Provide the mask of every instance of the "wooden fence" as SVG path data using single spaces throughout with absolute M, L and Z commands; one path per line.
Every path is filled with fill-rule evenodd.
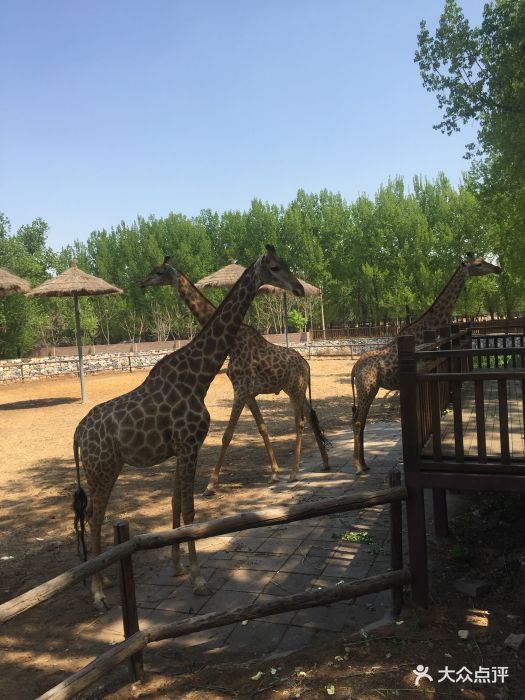
M 388 589 L 392 589 L 392 604 L 395 615 L 401 610 L 403 585 L 410 581 L 410 573 L 403 567 L 401 506 L 407 495 L 406 489 L 400 486 L 400 471 L 392 470 L 390 474 L 390 488 L 374 492 L 366 492 L 287 507 L 275 507 L 185 526 L 162 532 L 139 535 L 128 539 L 127 524 L 115 525 L 115 540 L 117 544 L 100 555 L 5 603 L 0 606 L 0 622 L 5 622 L 43 602 L 114 563 L 119 562 L 125 641 L 111 648 L 82 669 L 41 696 L 40 700 L 63 700 L 71 698 L 94 683 L 124 661 L 129 662 L 132 681 L 143 677 L 142 652 L 149 643 L 273 614 L 328 604 L 338 601 Z M 267 602 L 189 618 L 185 621 L 155 625 L 143 631 L 139 631 L 132 566 L 132 555 L 140 550 L 153 549 L 245 530 L 300 521 L 324 515 L 363 509 L 386 503 L 391 504 L 391 571 L 356 582 L 342 584 L 324 589 L 282 597 L 276 602 Z
M 401 414 L 405 479 L 408 494 L 407 503 L 408 538 L 414 601 L 426 606 L 428 598 L 428 582 L 423 488 L 432 488 L 436 533 L 441 536 L 448 532 L 446 501 L 446 489 L 487 491 L 492 490 L 525 491 L 525 456 L 522 436 L 525 413 L 525 346 L 523 334 L 471 334 L 470 330 L 459 331 L 456 327 L 453 331 L 441 330 L 439 339 L 426 335 L 424 344 L 416 348 L 413 336 L 399 336 L 398 344 Z

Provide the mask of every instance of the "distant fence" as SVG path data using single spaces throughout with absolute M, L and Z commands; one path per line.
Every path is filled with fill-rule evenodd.
M 143 341 L 137 342 L 131 341 L 109 344 L 92 344 L 84 346 L 84 353 L 86 357 L 92 355 L 100 355 L 138 353 L 171 352 L 178 349 L 188 343 L 190 339 L 178 339 L 163 341 Z M 35 358 L 74 357 L 78 355 L 77 345 L 71 346 L 47 346 L 36 349 L 32 352 L 30 357 Z M 307 342 L 307 332 L 289 333 L 288 338 L 290 343 L 296 343 Z M 263 335 L 266 339 L 277 344 L 284 344 L 287 336 L 283 333 Z
M 355 328 L 333 328 L 288 334 L 288 343 L 306 358 L 319 357 L 345 357 L 355 359 L 365 352 L 382 346 L 398 334 L 402 327 L 398 324 L 374 326 L 362 326 Z M 87 374 L 108 371 L 131 371 L 150 368 L 165 355 L 184 346 L 189 340 L 182 339 L 173 341 L 131 342 L 107 345 L 92 345 L 84 347 L 84 369 Z M 20 381 L 75 374 L 79 373 L 77 347 L 73 346 L 40 348 L 33 357 L 0 361 L 0 382 Z M 473 335 L 496 333 L 512 334 L 525 332 L 525 318 L 489 320 L 461 325 L 470 328 Z M 282 345 L 286 342 L 286 334 L 272 334 L 263 336 L 271 342 Z
M 148 369 L 154 366 L 159 359 L 188 343 L 187 339 L 163 344 L 166 349 L 152 349 L 148 351 L 130 351 L 130 344 L 116 346 L 126 348 L 125 351 L 107 353 L 107 348 L 112 346 L 95 346 L 106 349 L 105 353 L 98 354 L 87 349 L 84 358 L 84 373 L 89 374 L 112 371 L 129 372 Z M 79 374 L 78 355 L 52 357 L 26 358 L 0 361 L 0 383 L 34 380 L 75 374 Z M 289 342 L 300 354 L 309 359 L 313 357 L 345 357 L 354 358 L 366 351 L 384 344 L 384 339 L 361 339 L 333 341 L 321 341 L 293 343 L 295 339 L 306 338 L 306 334 L 289 334 Z M 275 336 L 284 344 L 284 336 Z M 144 343 L 132 347 L 144 347 Z
M 397 335 L 401 327 L 399 324 L 372 326 L 365 325 L 356 327 L 328 328 L 324 330 L 320 329 L 316 329 L 310 332 L 313 340 L 333 340 L 351 338 L 377 338 L 392 337 Z
M 347 327 L 316 329 L 309 332 L 312 341 L 321 340 L 334 340 L 356 338 L 390 338 L 398 335 L 407 324 L 393 322 L 384 324 L 366 324 L 354 327 Z M 463 328 L 470 328 L 474 334 L 495 332 L 504 333 L 520 333 L 525 329 L 525 317 L 505 319 L 487 319 L 479 321 L 467 321 L 463 319 L 457 319 L 457 323 Z
M 61 357 L 37 359 L 31 358 L 0 362 L 0 382 L 32 380 L 74 374 L 79 374 L 79 362 L 78 357 Z M 157 351 L 146 353 L 114 353 L 95 356 L 89 355 L 84 357 L 84 373 L 94 373 L 108 371 L 130 371 L 150 368 L 170 351 Z

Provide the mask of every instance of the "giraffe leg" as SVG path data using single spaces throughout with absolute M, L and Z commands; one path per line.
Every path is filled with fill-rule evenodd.
M 176 467 L 172 474 L 172 525 L 173 529 L 180 527 L 181 515 L 181 504 L 180 481 L 178 475 L 178 468 Z M 173 574 L 175 576 L 180 576 L 186 573 L 186 572 L 180 561 L 180 543 L 172 544 L 172 552 Z
M 107 462 L 82 460 L 83 467 L 88 487 L 88 506 L 86 514 L 90 532 L 90 547 L 92 556 L 96 558 L 101 552 L 101 529 L 104 519 L 108 502 L 114 485 L 122 468 L 123 464 L 119 456 L 115 454 Z M 100 571 L 92 576 L 91 585 L 95 606 L 100 609 L 108 609 L 103 585 L 110 582 Z
M 366 394 L 357 392 L 357 409 L 353 418 L 354 448 L 354 455 L 353 464 L 358 474 L 369 470 L 365 461 L 364 452 L 364 430 L 369 410 L 373 400 L 375 397 L 380 385 L 369 386 Z
M 302 438 L 305 424 L 304 407 L 304 401 L 298 401 L 296 397 L 292 397 L 292 401 L 295 413 L 296 437 L 292 470 L 288 481 L 296 481 L 299 469 L 301 453 Z
M 89 523 L 91 538 L 91 553 L 94 558 L 101 553 L 101 528 L 104 518 L 111 491 L 118 475 L 120 468 L 119 467 L 116 473 L 109 482 L 99 483 L 93 488 L 94 484 L 90 483 L 92 474 L 98 472 L 95 470 L 90 470 L 86 472 L 91 498 L 90 516 Z M 99 609 L 108 609 L 106 598 L 104 591 L 104 584 L 107 579 L 99 572 L 92 575 L 91 588 L 94 598 L 94 605 Z
M 244 401 L 235 397 L 234 400 L 228 425 L 223 435 L 222 441 L 222 445 L 217 463 L 213 471 L 208 484 L 203 494 L 205 496 L 211 496 L 215 493 L 214 489 L 219 479 L 220 473 L 224 462 L 227 449 L 233 437 L 235 429 L 244 406 Z
M 197 459 L 200 444 L 189 447 L 183 447 L 178 453 L 177 479 L 181 498 L 181 504 L 182 518 L 185 525 L 193 523 L 195 513 L 194 506 L 194 482 Z M 190 575 L 192 582 L 194 595 L 211 595 L 211 590 L 205 580 L 201 573 L 197 557 L 196 549 L 194 541 L 188 541 L 188 550 L 190 566 Z
M 270 483 L 279 482 L 279 466 L 276 460 L 274 452 L 270 442 L 267 428 L 256 400 L 253 397 L 246 402 L 256 422 L 257 426 L 266 448 L 270 463 L 272 475 Z

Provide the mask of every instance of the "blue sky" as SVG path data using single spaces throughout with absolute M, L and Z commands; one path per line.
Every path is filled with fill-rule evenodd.
M 467 166 L 463 146 L 475 137 L 471 127 L 450 138 L 431 128 L 440 119 L 435 97 L 424 90 L 413 58 L 420 19 L 424 18 L 434 27 L 444 4 L 442 0 L 363 1 L 359 0 L 124 0 L 77 2 L 61 0 L 4 0 L 0 5 L 0 209 L 11 219 L 13 230 L 39 216 L 50 224 L 49 244 L 56 249 L 77 239 L 85 240 L 91 231 L 152 214 L 161 217 L 174 210 L 191 216 L 203 209 L 247 209 L 254 196 L 280 205 L 290 202 L 299 187 L 313 193 L 325 188 L 340 192 L 350 201 L 363 192 L 373 195 L 381 183 L 398 174 L 410 181 L 415 173 L 432 178 L 442 169 L 456 185 Z M 468 0 L 462 4 L 466 15 L 477 24 L 484 3 Z

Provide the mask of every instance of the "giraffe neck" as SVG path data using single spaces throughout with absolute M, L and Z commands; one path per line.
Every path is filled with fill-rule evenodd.
M 198 322 L 203 326 L 212 317 L 216 310 L 216 308 L 192 283 L 183 273 L 177 271 L 178 281 L 173 283 L 176 284 L 180 296 Z
M 437 329 L 449 323 L 452 312 L 456 302 L 468 276 L 468 268 L 464 265 L 460 265 L 450 279 L 431 306 L 414 322 L 403 328 L 401 333 L 405 334 L 408 332 L 416 337 L 416 343 L 423 342 L 423 331 L 429 329 Z
M 223 363 L 235 340 L 238 330 L 242 323 L 244 316 L 256 294 L 261 282 L 258 270 L 261 258 L 247 269 L 194 339 L 180 351 L 192 366 L 200 368 L 196 370 L 195 393 L 204 397 L 210 385 Z

